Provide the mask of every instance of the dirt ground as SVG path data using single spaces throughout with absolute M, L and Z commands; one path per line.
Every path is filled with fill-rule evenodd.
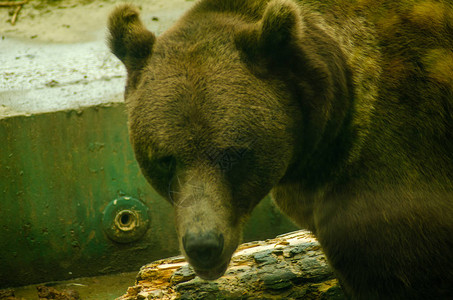
M 121 1 L 108 0 L 104 1 L 73 0 L 47 1 L 31 0 L 20 9 L 15 26 L 10 24 L 15 7 L 0 7 L 0 34 L 2 38 L 9 37 L 24 39 L 32 39 L 44 42 L 67 43 L 83 42 L 92 41 L 98 39 L 105 39 L 105 26 L 109 12 Z M 194 1 L 178 0 L 155 0 L 141 1 L 133 0 L 126 2 L 138 5 L 142 10 L 144 21 L 152 30 L 159 34 L 170 25 L 173 20 L 194 3 Z
M 10 24 L 16 7 L 0 7 L 0 118 L 16 115 L 23 115 L 72 109 L 78 110 L 84 107 L 122 101 L 126 71 L 118 59 L 111 54 L 106 44 L 107 31 L 106 26 L 109 13 L 121 2 L 113 0 L 92 1 L 88 0 L 30 0 L 20 10 L 15 25 Z M 195 1 L 181 0 L 153 0 L 143 1 L 133 0 L 129 2 L 141 8 L 143 23 L 158 36 L 173 24 Z M 5 0 L 0 2 L 11 2 L 14 0 Z

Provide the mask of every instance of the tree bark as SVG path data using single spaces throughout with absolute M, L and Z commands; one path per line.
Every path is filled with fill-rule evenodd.
M 205 281 L 196 276 L 191 267 L 187 264 L 182 256 L 174 257 L 157 261 L 142 267 L 136 279 L 136 285 L 128 288 L 127 293 L 116 300 L 161 299 L 323 299 L 328 300 L 346 299 L 330 268 L 317 240 L 308 231 L 297 231 L 279 236 L 274 239 L 245 243 L 239 246 L 231 261 L 228 269 L 224 276 L 214 281 Z

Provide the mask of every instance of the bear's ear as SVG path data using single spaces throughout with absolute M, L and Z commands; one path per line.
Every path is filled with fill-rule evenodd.
M 284 73 L 291 71 L 299 77 L 304 77 L 315 85 L 321 82 L 324 83 L 328 71 L 325 65 L 319 58 L 310 38 L 306 36 L 306 25 L 302 16 L 302 10 L 294 1 L 288 0 L 271 0 L 267 5 L 262 17 L 258 22 L 244 28 L 236 34 L 235 40 L 237 48 L 243 53 L 246 59 L 252 67 L 260 66 L 264 66 L 272 71 L 280 71 Z
M 258 56 L 267 55 L 277 58 L 278 55 L 282 59 L 286 52 L 292 51 L 297 44 L 301 39 L 303 23 L 299 7 L 294 3 L 288 0 L 271 0 L 267 5 L 261 20 L 253 25 L 246 27 L 241 31 L 236 34 L 236 44 L 247 56 L 253 60 Z
M 140 69 L 145 65 L 147 58 L 151 55 L 153 45 L 155 41 L 155 35 L 146 29 L 140 19 L 138 9 L 132 5 L 124 4 L 125 5 L 118 6 L 111 14 L 108 21 L 108 27 L 110 34 L 108 41 L 112 53 L 120 59 L 124 64 L 129 72 Z
M 272 0 L 267 6 L 261 21 L 259 28 L 258 47 L 267 54 L 271 55 L 276 53 L 283 54 L 282 52 L 290 51 L 301 39 L 302 28 L 303 24 L 299 7 L 294 2 L 283 0 Z

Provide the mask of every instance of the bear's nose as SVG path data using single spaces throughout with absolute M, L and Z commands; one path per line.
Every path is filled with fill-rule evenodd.
M 195 267 L 202 268 L 209 268 L 214 266 L 222 252 L 224 243 L 224 239 L 222 234 L 219 234 L 213 231 L 207 231 L 209 232 L 196 233 L 198 234 L 187 232 L 182 238 L 183 246 L 185 251 L 191 262 Z

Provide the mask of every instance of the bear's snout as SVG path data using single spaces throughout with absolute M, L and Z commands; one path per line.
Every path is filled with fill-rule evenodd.
M 208 269 L 214 267 L 218 262 L 222 253 L 224 245 L 224 239 L 223 234 L 212 231 L 205 231 L 207 232 L 196 233 L 188 232 L 182 237 L 182 241 L 184 249 L 191 263 L 195 268 Z

